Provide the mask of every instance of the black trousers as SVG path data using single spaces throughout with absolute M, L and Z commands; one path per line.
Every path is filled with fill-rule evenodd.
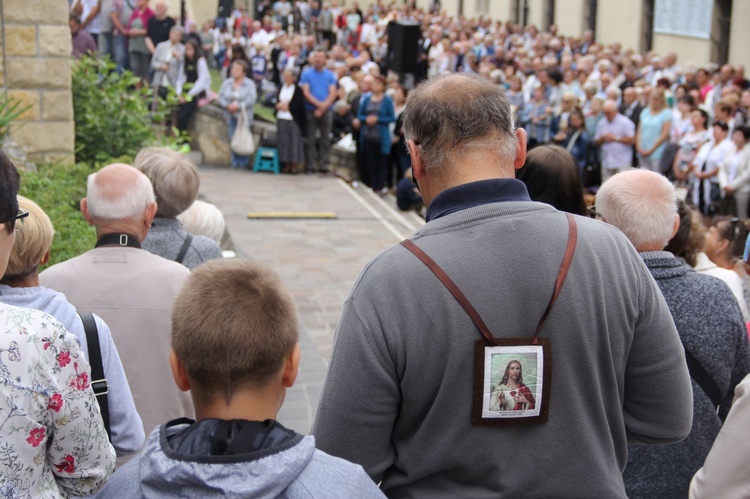
M 363 152 L 371 184 L 370 185 L 374 191 L 379 191 L 385 187 L 385 183 L 387 171 L 387 155 L 381 154 L 381 146 L 380 142 L 370 141 L 365 140 L 363 144 L 364 145 Z

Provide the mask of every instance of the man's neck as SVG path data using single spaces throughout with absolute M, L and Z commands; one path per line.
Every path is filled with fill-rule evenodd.
M 276 419 L 277 415 L 285 396 L 285 389 L 273 386 L 254 390 L 244 390 L 233 393 L 228 403 L 222 396 L 208 397 L 198 394 L 195 390 L 191 391 L 197 421 L 210 418 L 225 420 L 239 419 L 253 421 L 263 421 L 267 419 Z
M 111 221 L 113 222 L 99 223 L 96 226 L 97 239 L 110 234 L 128 234 L 136 237 L 139 243 L 142 243 L 145 238 L 145 234 L 142 233 L 141 227 L 131 221 Z

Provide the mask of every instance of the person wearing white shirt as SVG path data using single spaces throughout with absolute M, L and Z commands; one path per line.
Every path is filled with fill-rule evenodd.
M 736 387 L 734 401 L 720 432 L 715 440 L 703 466 L 695 475 L 690 485 L 689 495 L 690 499 L 716 498 L 746 498 L 750 493 L 750 440 L 747 435 L 750 427 L 750 374 Z
M 736 201 L 736 216 L 742 219 L 748 218 L 748 203 L 750 199 L 750 148 L 746 146 L 750 138 L 750 127 L 738 127 L 732 135 L 732 140 L 735 146 L 727 155 L 721 165 L 719 176 L 720 185 L 723 189 L 725 196 L 733 196 Z
M 722 121 L 718 121 L 713 124 L 713 140 L 704 144 L 699 150 L 691 165 L 692 177 L 692 201 L 694 206 L 698 207 L 704 215 L 713 215 L 720 196 L 719 179 L 718 175 L 721 165 L 729 152 L 733 150 L 735 146 L 728 136 L 728 125 Z

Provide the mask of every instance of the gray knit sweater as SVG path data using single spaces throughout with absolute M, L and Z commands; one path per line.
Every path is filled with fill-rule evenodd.
M 683 343 L 709 374 L 725 396 L 718 416 L 709 398 L 693 380 L 693 422 L 690 435 L 683 442 L 655 447 L 630 446 L 628 464 L 623 476 L 627 492 L 630 498 L 687 498 L 691 478 L 703 464 L 731 404 L 735 387 L 750 370 L 750 354 L 747 333 L 736 299 L 726 284 L 715 277 L 696 273 L 681 260 L 666 252 L 648 252 L 640 254 L 654 277 L 668 305 Z
M 620 231 L 604 223 L 578 216 L 578 243 L 568 277 L 539 337 L 551 339 L 553 360 L 549 419 L 546 424 L 523 427 L 471 426 L 474 344 L 482 337 L 468 316 L 430 271 L 406 249 L 398 245 L 377 257 L 363 270 L 346 301 L 335 336 L 329 370 L 312 430 L 321 450 L 362 465 L 389 497 L 626 497 L 621 475 L 627 461 L 627 442 L 664 443 L 679 441 L 689 433 L 692 411 L 692 392 L 681 345 L 664 299 L 640 257 Z M 566 216 L 543 203 L 508 201 L 466 208 L 428 222 L 411 238 L 450 275 L 497 337 L 531 337 L 548 303 L 567 243 Z
M 153 222 L 147 236 L 142 244 L 142 248 L 154 254 L 170 260 L 175 261 L 188 234 L 183 227 L 181 222 L 176 219 L 156 217 Z M 215 241 L 207 237 L 194 235 L 185 257 L 181 263 L 191 270 L 205 261 L 223 257 L 220 247 Z

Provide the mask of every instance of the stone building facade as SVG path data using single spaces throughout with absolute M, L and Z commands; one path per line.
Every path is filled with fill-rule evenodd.
M 11 128 L 11 138 L 25 148 L 31 161 L 44 162 L 61 160 L 73 162 L 74 136 L 73 108 L 72 104 L 70 55 L 72 50 L 68 19 L 67 1 L 59 0 L 0 0 L 0 91 L 30 107 Z

